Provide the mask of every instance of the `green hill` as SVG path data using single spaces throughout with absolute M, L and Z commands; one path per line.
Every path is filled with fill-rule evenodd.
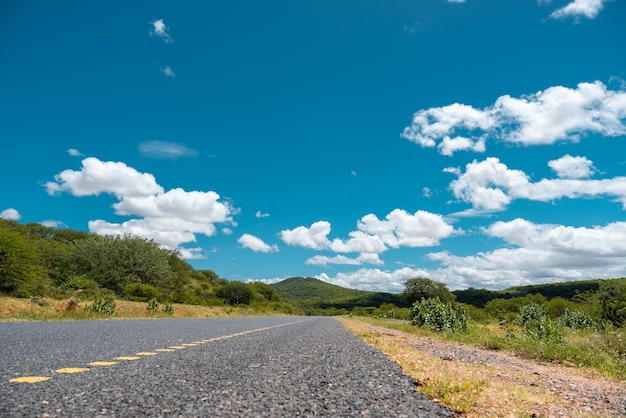
M 391 303 L 397 306 L 404 306 L 406 305 L 402 296 L 388 293 L 365 291 L 345 288 L 335 285 L 313 278 L 293 277 L 274 284 L 270 285 L 280 296 L 288 300 L 294 304 L 308 311 L 317 313 L 320 310 L 351 310 L 357 307 L 378 307 L 382 304 L 387 303 Z

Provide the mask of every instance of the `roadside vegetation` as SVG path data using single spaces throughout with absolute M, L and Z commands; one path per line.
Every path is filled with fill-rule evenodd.
M 220 278 L 213 270 L 196 270 L 175 251 L 163 248 L 152 241 L 132 236 L 99 236 L 69 229 L 56 229 L 33 223 L 24 225 L 0 218 L 0 296 L 26 299 L 30 308 L 39 307 L 42 312 L 56 301 L 63 300 L 66 308 L 51 316 L 55 318 L 75 318 L 101 316 L 118 316 L 121 300 L 141 303 L 150 315 L 174 316 L 180 305 L 192 305 L 210 307 L 240 307 L 258 312 L 293 314 L 299 311 L 264 282 L 244 283 Z M 7 309 L 3 309 L 1 319 L 7 319 Z M 7 305 L 8 301 L 2 300 L 0 306 Z

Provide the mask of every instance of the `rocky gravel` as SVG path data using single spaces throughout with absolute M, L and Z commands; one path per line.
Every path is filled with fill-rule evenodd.
M 487 377 L 492 376 L 507 385 L 543 388 L 559 401 L 551 404 L 537 405 L 529 416 L 556 417 L 626 417 L 626 383 L 613 380 L 588 376 L 575 369 L 559 365 L 542 364 L 498 351 L 483 349 L 468 345 L 442 342 L 432 338 L 411 336 L 400 331 L 371 326 L 371 329 L 385 335 L 401 338 L 403 343 L 432 357 L 441 359 L 447 362 L 488 366 L 490 371 Z M 489 416 L 505 416 L 508 405 L 502 404 L 499 412 Z

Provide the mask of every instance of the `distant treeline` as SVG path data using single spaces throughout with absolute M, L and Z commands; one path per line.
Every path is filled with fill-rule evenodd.
M 204 305 L 237 304 L 269 304 L 276 310 L 287 313 L 293 312 L 294 308 L 267 285 L 259 282 L 251 283 L 231 282 L 219 277 L 213 270 L 196 270 L 174 250 L 163 248 L 153 241 L 134 236 L 101 236 L 80 231 L 46 227 L 36 223 L 23 224 L 0 218 L 0 294 L 18 297 L 41 297 L 93 299 L 102 296 L 113 296 L 138 301 L 147 301 L 153 299 L 163 302 Z

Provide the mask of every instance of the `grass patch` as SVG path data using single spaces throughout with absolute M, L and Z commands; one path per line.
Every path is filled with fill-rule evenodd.
M 170 304 L 171 310 L 160 309 L 154 313 L 146 309 L 146 303 L 121 300 L 115 300 L 115 312 L 109 315 L 102 313 L 85 311 L 85 307 L 91 305 L 93 301 L 80 301 L 74 298 L 62 300 L 43 298 L 34 303 L 27 299 L 7 297 L 0 297 L 0 321 L 48 321 L 71 320 L 108 319 L 170 318 L 204 318 L 285 315 L 283 313 L 257 306 L 216 306 L 210 307 L 194 305 L 176 304 Z

